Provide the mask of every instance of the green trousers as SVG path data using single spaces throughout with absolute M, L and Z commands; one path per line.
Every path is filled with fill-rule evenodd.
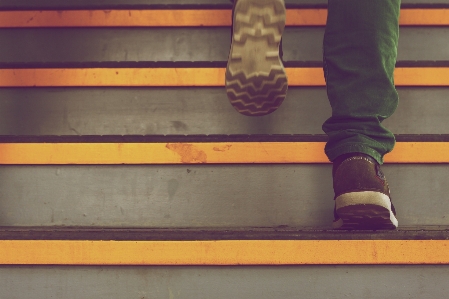
M 397 54 L 397 47 L 399 34 L 398 23 L 400 8 L 400 0 L 328 0 L 328 17 L 323 45 L 324 74 L 326 79 L 327 93 L 332 109 L 332 115 L 323 125 L 324 132 L 330 137 L 325 149 L 328 158 L 332 161 L 342 154 L 357 152 L 368 154 L 382 164 L 384 155 L 392 150 L 395 144 L 395 139 L 393 134 L 380 123 L 392 115 L 398 105 L 398 96 L 394 84 L 393 75 Z

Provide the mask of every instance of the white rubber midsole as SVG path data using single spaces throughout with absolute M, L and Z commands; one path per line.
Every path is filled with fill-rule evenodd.
M 363 191 L 359 192 L 352 192 L 343 194 L 337 197 L 335 201 L 336 207 L 337 209 L 348 206 L 353 205 L 358 205 L 363 204 L 361 205 L 371 204 L 381 206 L 391 211 L 391 203 L 390 199 L 387 195 L 380 192 L 370 191 Z
M 335 199 L 337 214 L 339 209 L 345 207 L 349 206 L 366 205 L 374 205 L 378 206 L 383 207 L 389 211 L 391 223 L 398 227 L 398 221 L 392 211 L 391 206 L 391 202 L 390 198 L 386 195 L 380 192 L 370 191 L 363 191 L 361 192 L 353 192 L 342 194 Z

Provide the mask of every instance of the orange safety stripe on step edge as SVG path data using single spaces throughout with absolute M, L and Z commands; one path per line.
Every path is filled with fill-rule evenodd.
M 205 10 L 174 10 L 167 9 L 163 10 L 79 10 L 41 11 L 37 10 L 21 11 L 0 11 L 0 28 L 29 27 L 190 27 L 213 26 L 231 26 L 231 13 L 230 9 L 222 10 L 217 9 Z M 400 24 L 404 26 L 449 26 L 449 9 L 401 9 Z M 286 15 L 286 26 L 325 26 L 327 17 L 327 9 L 306 9 L 288 9 Z
M 6 240 L 0 242 L 0 264 L 7 265 L 288 265 L 311 264 L 449 264 L 449 240 L 309 240 L 266 240 L 200 241 L 47 241 L 18 241 Z
M 205 86 L 224 86 L 225 78 L 225 68 L 219 68 L 68 68 L 64 69 L 54 68 L 39 68 L 37 69 L 0 69 L 0 87 L 79 87 L 84 86 L 88 87 L 103 86 L 110 87 L 117 86 L 121 87 L 136 86 L 160 87 L 169 86 Z M 449 67 L 401 67 L 395 69 L 395 82 L 397 86 L 449 86 Z M 323 71 L 321 67 L 286 68 L 289 82 L 289 86 L 325 86 Z
M 6 143 L 0 144 L 0 164 L 9 165 L 43 165 L 52 164 L 56 165 L 85 164 L 91 165 L 138 164 L 243 164 L 259 163 L 263 164 L 312 163 L 329 163 L 324 153 L 324 142 L 236 142 L 222 143 L 216 142 L 214 143 Z M 385 163 L 449 163 L 449 142 L 398 142 L 393 152 L 385 156 Z

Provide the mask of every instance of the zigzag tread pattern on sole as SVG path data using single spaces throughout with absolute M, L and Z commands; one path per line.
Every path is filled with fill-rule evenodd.
M 280 105 L 284 99 L 288 88 L 286 76 L 280 70 L 274 70 L 267 76 L 258 76 L 247 78 L 242 72 L 232 77 L 228 72 L 226 76 L 227 88 L 228 97 L 234 107 L 238 107 L 239 111 L 247 109 L 261 111 L 262 113 Z
M 268 114 L 276 110 L 281 104 L 287 95 L 288 81 L 279 53 L 279 46 L 285 25 L 285 6 L 283 0 L 238 0 L 234 12 L 233 37 L 226 75 L 226 92 L 231 103 L 238 112 L 250 116 L 260 116 Z

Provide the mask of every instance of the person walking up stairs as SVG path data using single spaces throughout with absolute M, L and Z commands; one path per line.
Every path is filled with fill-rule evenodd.
M 381 122 L 391 116 L 398 106 L 398 97 L 393 78 L 398 48 L 400 0 L 328 0 L 328 16 L 323 46 L 324 74 L 326 81 L 328 97 L 332 108 L 332 115 L 323 125 L 323 129 L 329 138 L 324 151 L 333 165 L 333 181 L 335 208 L 333 227 L 339 229 L 395 229 L 398 225 L 395 209 L 391 201 L 389 186 L 380 166 L 383 162 L 383 156 L 392 151 L 395 144 L 395 137 Z M 231 103 L 238 112 L 250 116 L 262 116 L 274 112 L 281 104 L 286 96 L 288 81 L 282 61 L 281 39 L 285 24 L 285 4 L 283 0 L 235 0 L 233 10 L 232 40 L 226 73 L 226 91 Z

